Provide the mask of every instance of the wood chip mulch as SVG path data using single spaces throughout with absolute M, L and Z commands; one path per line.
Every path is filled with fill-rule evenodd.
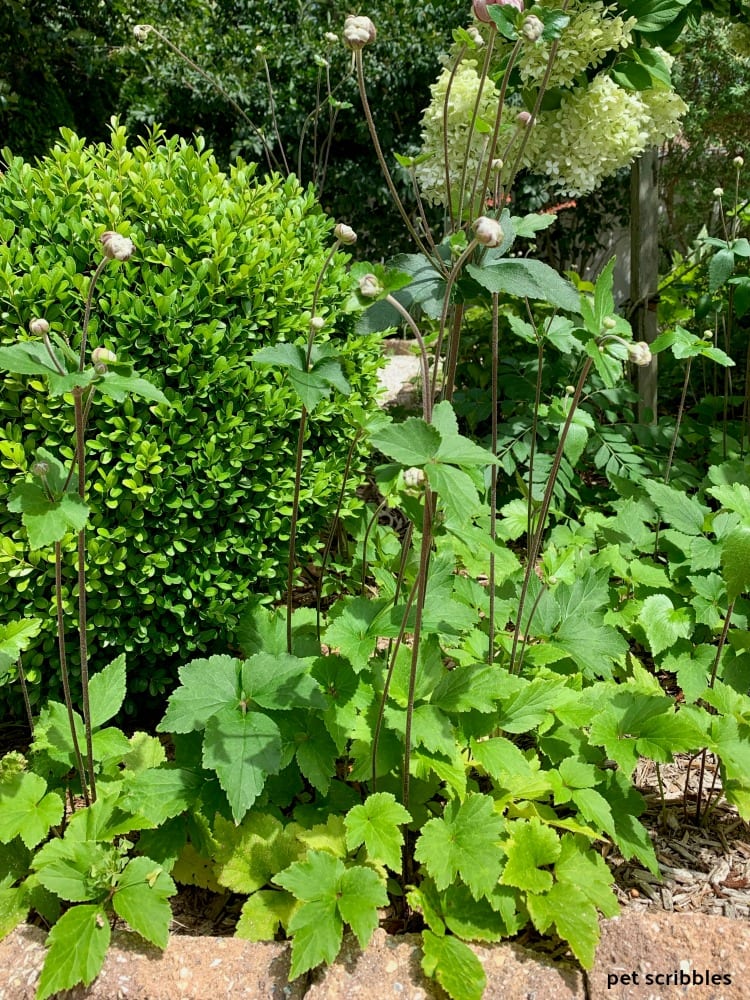
M 663 808 L 658 786 L 657 765 L 649 760 L 641 760 L 634 776 L 635 785 L 647 800 L 647 812 L 639 818 L 648 829 L 654 846 L 661 879 L 635 861 L 626 861 L 615 848 L 605 855 L 615 877 L 615 890 L 622 908 L 632 911 L 653 908 L 676 912 L 689 912 L 743 919 L 750 917 L 750 825 L 739 817 L 736 809 L 720 797 L 721 783 L 715 758 L 707 756 L 701 811 L 705 813 L 707 788 L 714 784 L 713 806 L 698 824 L 695 817 L 701 760 L 680 754 L 673 763 L 658 766 L 665 800 Z

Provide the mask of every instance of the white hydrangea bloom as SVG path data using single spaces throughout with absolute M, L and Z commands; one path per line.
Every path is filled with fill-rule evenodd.
M 480 81 L 476 61 L 466 60 L 461 63 L 456 71 L 451 87 L 446 109 L 445 102 L 451 74 L 451 67 L 445 67 L 437 81 L 431 88 L 431 101 L 422 118 L 422 152 L 431 154 L 430 159 L 416 166 L 416 175 L 425 198 L 435 204 L 447 204 L 443 133 L 444 115 L 447 128 L 447 143 L 450 166 L 451 192 L 454 199 L 458 198 L 462 164 L 466 156 L 467 162 L 465 201 L 470 196 L 477 170 L 480 170 L 481 184 L 486 169 L 489 143 L 498 105 L 498 91 L 491 80 L 485 79 L 478 113 L 481 131 L 476 127 L 469 143 L 469 132 Z
M 597 67 L 610 51 L 628 46 L 632 40 L 632 30 L 636 23 L 636 18 L 623 19 L 619 16 L 610 16 L 604 3 L 599 0 L 593 3 L 582 0 L 574 0 L 566 12 L 570 15 L 570 22 L 562 31 L 549 83 L 550 87 L 569 87 L 588 66 Z M 524 84 L 534 86 L 540 85 L 547 68 L 551 42 L 540 40 L 535 46 L 525 46 L 518 65 Z M 540 6 L 559 7 L 557 0 L 539 0 Z
M 604 74 L 596 76 L 588 88 L 578 88 L 565 96 L 559 109 L 541 115 L 531 133 L 524 157 L 526 165 L 535 171 L 548 175 L 561 193 L 578 197 L 595 189 L 604 178 L 629 165 L 647 146 L 660 143 L 678 132 L 680 116 L 686 109 L 683 101 L 669 89 L 658 89 L 642 92 L 626 91 Z
M 680 121 L 687 111 L 688 106 L 676 92 L 668 89 L 655 88 L 650 90 L 643 91 L 638 94 L 647 114 L 647 120 L 645 124 L 647 135 L 647 146 L 660 145 L 667 139 L 673 138 L 680 131 Z
M 729 26 L 728 31 L 728 41 L 734 55 L 741 60 L 750 60 L 750 26 L 738 22 Z

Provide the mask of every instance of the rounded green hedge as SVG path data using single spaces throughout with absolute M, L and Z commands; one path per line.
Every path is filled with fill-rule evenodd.
M 241 605 L 252 595 L 278 593 L 285 578 L 299 403 L 283 371 L 249 364 L 249 357 L 257 348 L 280 342 L 305 342 L 314 288 L 332 241 L 332 222 L 294 178 L 256 180 L 254 167 L 242 164 L 224 174 L 208 150 L 155 132 L 130 151 L 123 129 L 114 128 L 110 145 L 88 146 L 70 131 L 36 167 L 3 152 L 8 167 L 0 182 L 0 343 L 26 338 L 29 319 L 42 315 L 76 347 L 90 275 L 101 255 L 99 236 L 110 228 L 131 237 L 138 249 L 129 262 L 107 266 L 96 289 L 89 344 L 110 348 L 166 393 L 172 408 L 132 398 L 121 404 L 96 396 L 89 427 L 87 474 L 93 512 L 87 537 L 90 643 L 94 666 L 121 651 L 129 653 L 131 695 L 148 689 L 156 695 L 173 675 L 175 661 L 207 648 L 230 628 Z M 4 374 L 0 406 L 0 592 L 5 620 L 29 613 L 44 617 L 46 625 L 23 661 L 32 681 L 45 677 L 44 694 L 55 688 L 54 568 L 51 551 L 30 552 L 18 516 L 7 513 L 6 495 L 41 444 L 68 460 L 71 455 L 71 397 L 50 399 L 41 380 Z M 347 399 L 336 392 L 315 411 L 306 445 L 298 553 L 302 560 L 316 549 L 340 488 L 347 448 L 358 426 L 354 414 L 374 409 L 379 337 L 354 335 L 352 318 L 341 308 L 351 289 L 344 253 L 335 256 L 322 281 L 317 312 L 327 320 L 318 340 L 335 340 L 352 392 Z M 68 610 L 75 610 L 74 546 L 69 545 L 64 577 Z

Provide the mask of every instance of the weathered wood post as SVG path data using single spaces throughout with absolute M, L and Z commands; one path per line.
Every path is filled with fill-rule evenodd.
M 630 232 L 631 248 L 630 298 L 632 309 L 630 318 L 635 340 L 652 343 L 657 335 L 656 297 L 658 290 L 658 152 L 655 147 L 646 151 L 632 164 L 630 193 L 631 211 Z M 648 366 L 638 368 L 638 418 L 640 423 L 657 423 L 657 390 L 658 372 L 657 359 L 655 355 Z

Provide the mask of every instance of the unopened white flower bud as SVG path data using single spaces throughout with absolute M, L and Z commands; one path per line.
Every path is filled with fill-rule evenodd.
M 357 241 L 357 233 L 349 226 L 339 222 L 334 229 L 334 236 L 338 241 L 344 245 L 354 245 Z
M 524 127 L 530 126 L 532 123 L 532 114 L 525 110 L 518 113 L 516 117 L 518 124 Z
M 127 261 L 134 254 L 135 247 L 132 241 L 128 238 L 116 232 L 108 231 L 103 234 L 100 239 L 102 244 L 104 255 L 111 259 L 116 259 L 122 261 Z
M 544 29 L 544 23 L 537 16 L 532 14 L 527 16 L 522 23 L 521 30 L 525 38 L 529 41 L 533 43 L 537 42 L 542 36 Z
M 310 328 L 312 332 L 318 332 L 322 329 L 325 324 L 325 320 L 320 316 L 313 316 L 310 321 Z
M 140 42 L 145 41 L 145 40 L 152 29 L 151 25 L 145 24 L 136 24 L 133 29 L 133 34 L 136 40 Z
M 31 469 L 32 474 L 40 478 L 44 478 L 49 471 L 49 463 L 40 459 L 32 464 Z
M 29 323 L 29 331 L 36 336 L 42 336 L 47 333 L 48 333 L 50 328 L 49 323 L 45 318 L 34 318 Z
M 713 341 L 714 337 L 713 331 L 709 329 L 706 329 L 703 334 L 702 337 L 703 340 L 709 342 Z
M 717 198 L 721 198 L 724 194 L 724 190 L 720 187 L 716 187 L 713 191 L 713 196 Z
M 496 172 L 500 171 L 504 167 L 504 162 L 502 158 L 496 158 L 491 161 L 491 169 Z
M 359 291 L 362 296 L 368 298 L 374 298 L 381 294 L 383 287 L 376 275 L 368 272 L 359 279 Z
M 575 388 L 574 386 L 570 384 L 566 386 L 565 391 L 567 395 L 571 395 L 575 392 Z
M 345 46 L 353 50 L 360 50 L 365 46 L 375 41 L 377 34 L 375 26 L 369 17 L 350 15 L 345 20 L 343 34 Z
M 481 34 L 475 25 L 468 26 L 467 32 L 474 44 L 479 48 L 483 47 L 485 43 Z
M 628 344 L 628 359 L 633 363 L 639 366 L 646 366 L 650 364 L 652 360 L 652 355 L 648 344 L 643 341 Z
M 744 165 L 744 160 L 742 156 L 736 156 L 733 160 L 733 164 L 738 170 Z
M 504 238 L 504 234 L 499 222 L 495 219 L 485 216 L 480 216 L 474 221 L 473 226 L 474 232 L 477 240 L 481 245 L 489 247 L 496 247 L 502 243 Z
M 616 320 L 610 316 L 606 316 L 602 321 L 602 325 L 604 329 L 610 330 L 616 328 Z
M 333 32 L 326 32 L 324 35 L 324 40 L 331 44 L 335 44 L 339 42 L 339 37 Z
M 521 13 L 524 9 L 524 0 L 473 0 L 472 6 L 474 14 L 480 22 L 491 23 L 491 17 L 487 11 L 487 7 L 494 4 L 501 6 L 512 6 Z
M 410 467 L 405 470 L 403 475 L 405 486 L 412 488 L 419 487 L 425 480 L 425 473 L 423 469 L 416 467 Z
M 115 353 L 108 349 L 103 347 L 96 347 L 92 352 L 91 358 L 94 365 L 112 363 L 117 361 L 117 357 Z

